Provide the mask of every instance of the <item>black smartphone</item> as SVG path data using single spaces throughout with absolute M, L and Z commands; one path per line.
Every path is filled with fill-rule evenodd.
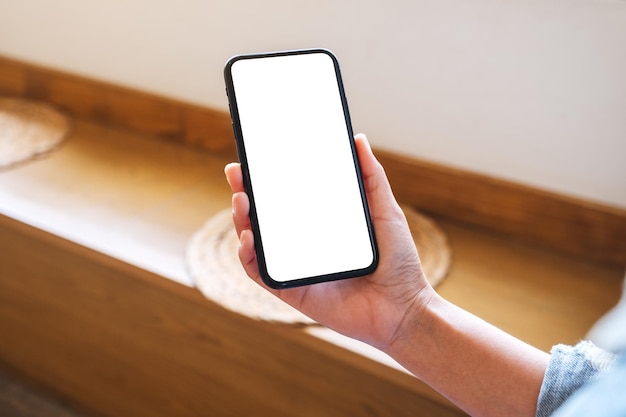
M 260 273 L 266 285 L 279 289 L 365 275 L 375 271 L 378 261 L 378 252 L 355 146 L 348 108 L 337 59 L 334 54 L 325 49 L 308 49 L 234 56 L 226 63 L 224 73 L 235 138 L 246 190 L 251 204 L 250 215 Z

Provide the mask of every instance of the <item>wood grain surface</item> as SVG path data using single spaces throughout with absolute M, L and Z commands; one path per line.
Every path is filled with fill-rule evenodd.
M 438 165 L 379 150 L 377 156 L 385 168 L 398 198 L 428 212 L 469 224 L 477 225 L 538 247 L 556 249 L 573 256 L 622 266 L 626 265 L 626 210 L 602 205 L 490 177 Z
M 42 67 L 0 56 L 0 94 L 12 96 L 20 96 L 43 101 L 58 106 L 70 114 L 107 124 L 111 124 L 148 134 L 152 134 L 208 149 L 213 152 L 235 155 L 235 147 L 228 115 L 223 112 L 174 100 L 156 95 Z
M 51 398 L 41 391 L 25 384 L 19 381 L 5 373 L 0 373 L 0 415 L 4 417 L 88 417 L 87 415 L 81 414 L 53 398 Z
M 0 216 L 1 277 L 0 282 L 0 333 L 7 336 L 0 345 L 0 359 L 26 376 L 50 387 L 63 399 L 79 408 L 96 411 L 106 416 L 239 416 L 243 415 L 306 416 L 411 416 L 420 415 L 453 417 L 461 414 L 441 400 L 435 401 L 408 384 L 392 383 L 393 379 L 411 377 L 396 375 L 392 378 L 381 378 L 381 372 L 399 372 L 389 369 L 372 373 L 361 367 L 328 354 L 328 349 L 315 347 L 325 343 L 296 329 L 259 322 L 229 312 L 205 299 L 194 289 L 173 282 Z

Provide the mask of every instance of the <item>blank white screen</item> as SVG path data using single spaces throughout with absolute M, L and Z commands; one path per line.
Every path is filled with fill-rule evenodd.
M 235 95 L 267 269 L 271 278 L 280 282 L 366 268 L 371 265 L 374 257 L 352 154 L 349 133 L 346 123 L 333 62 L 330 56 L 324 53 L 303 54 L 238 60 L 231 68 Z

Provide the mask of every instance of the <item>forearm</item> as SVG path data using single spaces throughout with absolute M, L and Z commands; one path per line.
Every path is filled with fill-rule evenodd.
M 473 416 L 534 416 L 538 397 L 549 355 L 517 339 L 434 294 L 430 302 L 413 321 L 404 325 L 410 329 L 402 333 L 387 352 L 410 371 Z

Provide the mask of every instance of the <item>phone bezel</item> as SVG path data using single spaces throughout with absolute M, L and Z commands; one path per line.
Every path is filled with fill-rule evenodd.
M 245 191 L 249 197 L 250 203 L 250 217 L 260 275 L 265 284 L 274 289 L 282 289 L 367 275 L 375 271 L 378 264 L 379 255 L 375 235 L 355 144 L 350 115 L 338 61 L 336 57 L 330 50 L 322 48 L 305 49 L 269 52 L 236 55 L 229 59 L 224 68 L 224 75 L 230 112 L 239 160 L 241 164 Z M 234 85 L 231 70 L 233 65 L 240 60 L 255 59 L 306 54 L 319 54 L 320 52 L 327 55 L 332 59 L 346 125 L 354 166 L 357 176 L 360 193 L 372 251 L 372 261 L 370 265 L 363 268 L 283 281 L 274 280 L 268 273 L 262 239 L 260 234 L 254 195 L 248 164 Z

